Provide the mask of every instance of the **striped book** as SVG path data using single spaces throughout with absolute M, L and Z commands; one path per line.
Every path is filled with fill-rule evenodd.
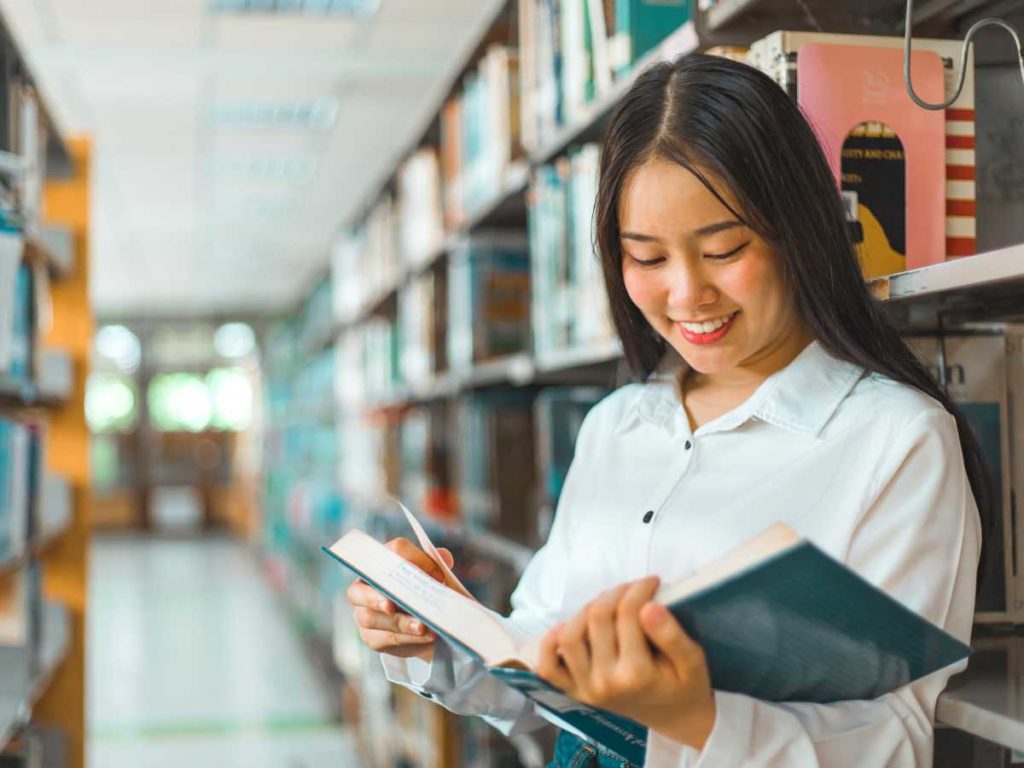
M 972 52 L 967 61 L 967 72 L 961 96 L 945 113 L 945 260 L 976 254 L 975 199 L 975 82 Z M 903 49 L 903 37 L 847 35 L 810 32 L 778 31 L 752 44 L 747 57 L 749 63 L 767 73 L 793 96 L 797 96 L 797 61 L 799 50 L 807 44 L 822 44 Z M 932 51 L 941 57 L 945 73 L 945 93 L 947 98 L 954 92 L 958 78 L 962 40 L 914 39 L 914 51 Z

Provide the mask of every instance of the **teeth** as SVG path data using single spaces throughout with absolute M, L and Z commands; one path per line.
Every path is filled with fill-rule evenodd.
M 735 313 L 713 321 L 709 321 L 701 323 L 680 323 L 687 331 L 697 334 L 709 334 L 719 329 L 728 323 L 734 317 Z

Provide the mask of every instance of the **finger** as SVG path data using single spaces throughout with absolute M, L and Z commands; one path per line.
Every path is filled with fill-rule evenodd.
M 615 616 L 617 606 L 628 585 L 623 585 L 606 592 L 586 607 L 587 623 L 587 642 L 590 648 L 592 673 L 599 671 L 610 672 L 616 663 L 618 652 L 618 645 L 616 637 Z
M 563 624 L 558 624 L 543 636 L 540 643 L 537 670 L 538 674 L 549 683 L 563 690 L 567 690 L 572 685 L 572 681 L 557 652 L 559 637 Z
M 589 679 L 590 671 L 590 652 L 587 642 L 587 621 L 586 610 L 582 610 L 566 623 L 559 634 L 557 652 L 573 680 L 573 687 L 585 685 Z
M 388 542 L 386 546 L 400 556 L 426 573 L 437 581 L 444 582 L 445 576 L 439 565 L 417 546 L 407 539 L 403 538 L 397 538 Z
M 364 642 L 371 649 L 379 652 L 406 646 L 422 646 L 435 642 L 434 638 L 377 630 L 362 630 L 361 635 Z
M 649 577 L 632 583 L 625 592 L 619 603 L 616 613 L 616 631 L 620 657 L 629 659 L 635 665 L 650 664 L 652 660 L 649 642 L 641 625 L 639 617 L 640 610 L 653 596 L 660 582 L 659 577 Z
M 703 652 L 700 646 L 690 638 L 669 611 L 660 604 L 648 602 L 640 609 L 640 621 L 645 633 L 657 650 L 667 658 L 681 679 L 688 677 L 695 663 L 704 664 Z
M 351 583 L 346 593 L 349 603 L 354 606 L 360 606 L 386 613 L 396 613 L 397 610 L 393 603 L 377 590 L 372 587 L 362 580 Z
M 450 550 L 446 548 L 439 548 L 438 552 L 449 568 L 452 568 L 454 565 L 454 557 Z
M 391 615 L 361 607 L 357 607 L 354 612 L 354 616 L 358 625 L 362 628 L 383 631 L 389 631 L 407 635 L 426 636 L 432 634 L 429 628 L 417 619 L 406 614 Z

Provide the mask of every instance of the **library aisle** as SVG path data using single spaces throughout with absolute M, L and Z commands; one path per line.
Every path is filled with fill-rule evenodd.
M 339 724 L 331 710 L 329 693 L 314 667 L 282 601 L 269 588 L 253 551 L 228 537 L 138 539 L 134 537 L 99 536 L 92 543 L 90 583 L 90 635 L 88 722 L 90 764 L 106 768 L 200 766 L 223 768 L 325 768 L 339 765 L 339 756 L 353 753 L 352 736 Z
M 1024 523 L 1024 160 L 1024 0 L 0 0 L 0 768 L 545 768 L 575 730 L 639 767 L 654 730 L 689 740 L 650 751 L 693 767 L 701 734 L 660 719 L 672 706 L 608 714 L 554 693 L 524 670 L 450 665 L 385 664 L 360 633 L 372 606 L 348 603 L 356 572 L 393 588 L 404 606 L 456 606 L 467 622 L 450 636 L 514 664 L 535 649 L 504 632 L 513 594 L 532 561 L 533 632 L 571 617 L 603 590 L 658 570 L 675 613 L 708 651 L 710 688 L 735 695 L 718 728 L 750 753 L 712 764 L 764 764 L 737 708 L 811 751 L 841 742 L 919 757 L 894 768 L 1008 768 L 1024 756 Z M 399 501 L 455 559 L 444 589 L 378 544 L 419 535 Z M 763 529 L 790 548 L 737 573 L 719 558 Z M 809 626 L 823 657 L 850 652 L 849 679 L 820 682 L 807 673 Z M 901 382 L 868 419 L 843 410 L 883 375 Z M 894 458 L 937 400 L 956 416 L 958 453 L 944 412 L 899 462 Z M 974 580 L 971 497 L 984 501 L 986 557 Z M 967 659 L 966 669 L 922 694 L 910 681 Z M 761 575 L 804 555 L 792 589 Z M 939 475 L 949 485 L 924 509 L 906 511 Z M 526 727 L 501 730 L 483 712 L 523 715 Z M 536 700 L 530 709 L 495 678 Z M 723 604 L 729 620 L 699 623 Z M 812 567 L 840 576 L 809 579 Z

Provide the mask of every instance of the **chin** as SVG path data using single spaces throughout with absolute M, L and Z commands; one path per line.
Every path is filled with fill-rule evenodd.
M 701 349 L 688 344 L 677 344 L 673 346 L 684 361 L 693 371 L 706 375 L 718 374 L 735 368 L 737 364 L 735 356 L 729 349 Z

